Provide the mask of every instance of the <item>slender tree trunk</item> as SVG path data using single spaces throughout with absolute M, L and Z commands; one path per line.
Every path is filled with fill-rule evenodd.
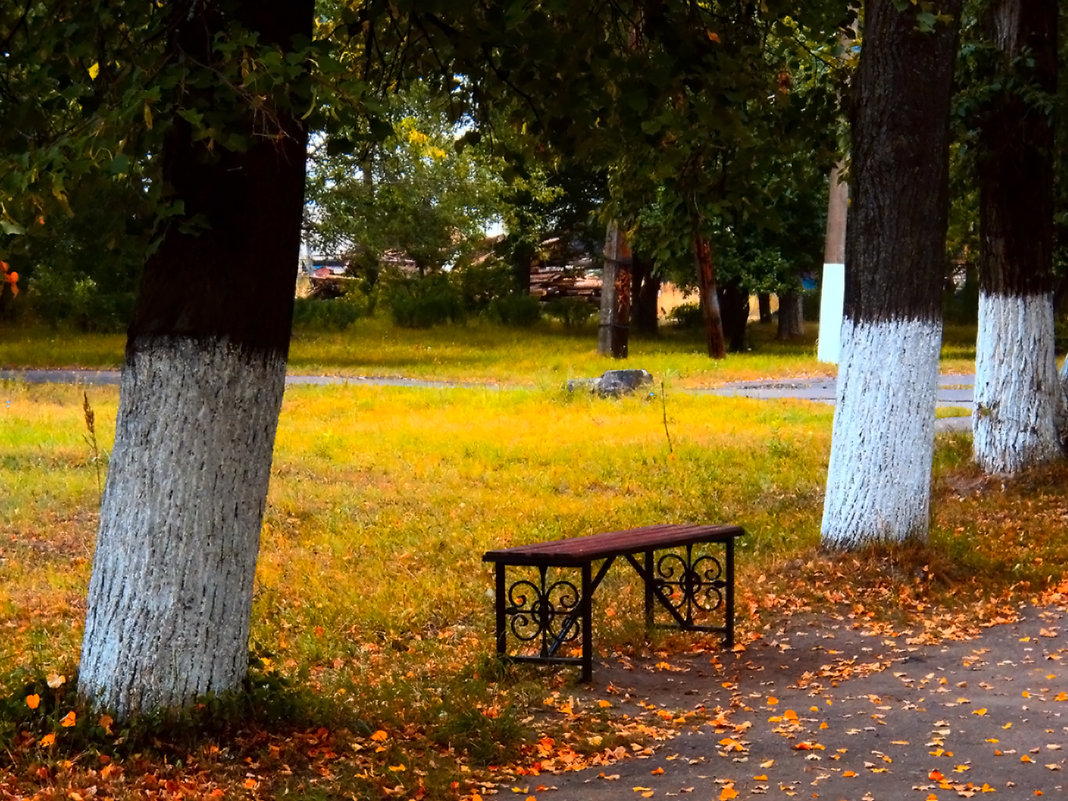
M 1046 112 L 1029 104 L 1022 92 L 1005 88 L 981 124 L 979 167 L 981 236 L 979 318 L 973 424 L 975 461 L 988 473 L 1012 473 L 1064 455 L 1060 429 L 1065 413 L 1065 395 L 1058 379 L 1054 347 L 1054 324 L 1051 264 L 1053 234 L 1053 124 Z M 1057 0 L 1033 0 L 1025 3 L 997 0 L 988 6 L 983 22 L 988 38 L 1003 56 L 1003 86 L 1013 86 L 1008 74 L 1018 75 L 1022 58 L 1027 55 L 1033 65 L 1030 90 L 1054 96 L 1056 89 L 1057 55 Z
M 606 238 L 602 283 L 598 349 L 599 354 L 611 356 L 618 359 L 626 358 L 628 354 L 631 293 L 631 255 L 623 235 L 616 223 L 609 226 Z
M 283 101 L 266 116 L 235 116 L 231 132 L 247 137 L 246 149 L 230 150 L 200 142 L 184 119 L 176 118 L 162 149 L 163 178 L 174 201 L 184 203 L 185 219 L 172 221 L 146 267 L 123 366 L 115 443 L 105 490 L 90 586 L 79 676 L 79 692 L 122 717 L 187 704 L 200 694 L 238 689 L 246 671 L 252 588 L 275 433 L 283 391 L 302 214 L 306 136 L 297 110 Z M 294 36 L 310 37 L 313 8 L 309 0 L 275 6 L 239 0 L 228 15 L 208 5 L 183 18 L 170 44 L 176 56 L 211 66 L 213 37 L 235 23 L 259 33 L 261 42 L 287 50 Z M 221 87 L 183 96 L 190 107 L 211 102 Z M 287 87 L 298 98 L 301 86 Z
M 726 357 L 726 345 L 716 283 L 715 268 L 709 245 L 695 223 L 693 231 L 693 251 L 698 282 L 699 294 L 706 329 L 708 353 L 711 358 L 722 359 Z
M 918 30 L 915 5 L 898 12 L 894 0 L 874 0 L 865 5 L 864 40 L 853 101 L 852 196 L 846 246 L 846 278 L 841 361 L 822 532 L 823 545 L 837 549 L 926 537 L 929 523 L 930 476 L 941 330 L 941 297 L 948 204 L 949 107 L 961 0 L 941 2 L 938 11 L 951 15 L 952 22 L 939 22 L 932 34 Z
M 758 301 L 759 321 L 763 324 L 771 322 L 773 317 L 771 309 L 771 298 L 770 293 L 762 292 L 758 294 Z

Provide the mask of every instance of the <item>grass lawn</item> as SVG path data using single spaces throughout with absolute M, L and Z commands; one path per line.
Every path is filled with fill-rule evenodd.
M 932 638 L 963 631 L 1016 601 L 1058 586 L 1068 554 L 1063 488 L 1068 472 L 1061 464 L 1006 482 L 982 478 L 971 465 L 968 434 L 939 435 L 930 544 L 838 558 L 819 553 L 817 545 L 833 410 L 820 404 L 723 398 L 679 391 L 735 379 L 827 373 L 815 360 L 813 342 L 784 346 L 756 338 L 754 351 L 714 365 L 681 335 L 633 345 L 629 366 L 648 368 L 659 379 L 656 397 L 604 400 L 562 391 L 564 379 L 598 374 L 614 364 L 595 356 L 590 338 L 548 328 L 522 333 L 481 326 L 403 333 L 373 321 L 345 333 L 295 337 L 293 372 L 394 375 L 494 383 L 515 389 L 294 386 L 287 390 L 279 428 L 254 598 L 252 646 L 257 662 L 247 698 L 206 703 L 190 722 L 144 723 L 124 731 L 79 707 L 69 690 L 76 666 L 100 493 L 97 454 L 110 450 L 118 397 L 115 387 L 88 388 L 97 442 L 87 433 L 82 388 L 0 382 L 0 644 L 0 795 L 31 796 L 139 798 L 170 786 L 173 797 L 296 798 L 470 798 L 506 764 L 514 777 L 556 759 L 583 765 L 622 745 L 654 735 L 664 716 L 622 722 L 610 709 L 569 701 L 576 672 L 501 666 L 493 660 L 491 571 L 479 558 L 487 548 L 657 522 L 737 522 L 748 529 L 739 553 L 739 640 L 745 645 L 783 615 L 845 607 L 860 618 L 916 628 Z M 605 658 L 717 645 L 701 636 L 644 636 L 639 588 L 616 570 L 601 594 L 613 604 L 598 608 L 594 642 Z M 117 365 L 122 341 L 109 337 L 67 338 L 31 331 L 21 343 L 4 330 L 3 365 Z M 946 345 L 946 371 L 968 370 L 965 336 Z

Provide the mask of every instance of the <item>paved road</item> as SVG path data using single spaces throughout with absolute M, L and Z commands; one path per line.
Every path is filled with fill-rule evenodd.
M 836 381 L 832 378 L 814 378 L 812 379 L 796 379 L 749 382 L 739 382 L 708 390 L 712 393 L 763 399 L 782 398 L 796 398 L 829 403 L 835 403 Z M 974 375 L 946 375 L 940 376 L 937 400 L 938 405 L 971 407 L 973 397 Z
M 722 395 L 763 399 L 784 398 L 804 399 L 819 402 L 834 403 L 836 382 L 833 378 L 813 378 L 730 383 L 717 387 L 694 391 Z M 60 370 L 38 369 L 0 369 L 0 380 L 21 380 L 31 383 L 65 383 L 95 385 L 119 384 L 119 370 Z M 499 385 L 414 379 L 399 377 L 306 375 L 289 374 L 286 380 L 288 385 L 314 385 L 343 384 L 385 386 L 444 387 L 468 387 L 483 386 L 496 389 Z M 957 405 L 967 407 L 971 406 L 974 375 L 941 376 L 938 397 L 939 405 Z
M 745 397 L 759 399 L 798 399 L 831 404 L 835 402 L 835 379 L 822 378 L 738 382 L 710 388 L 690 391 L 733 397 Z M 288 385 L 318 385 L 339 384 L 373 386 L 395 386 L 424 388 L 479 387 L 501 389 L 501 385 L 426 380 L 397 377 L 302 375 L 289 374 L 286 380 Z M 120 373 L 116 370 L 45 370 L 39 369 L 11 370 L 0 370 L 0 380 L 22 380 L 31 383 L 63 383 L 93 385 L 119 384 Z M 972 408 L 974 375 L 941 376 L 937 400 L 938 406 Z M 935 425 L 940 430 L 958 430 L 970 428 L 972 419 L 968 416 L 940 418 Z
M 658 663 L 630 664 L 610 657 L 595 667 L 594 684 L 581 695 L 584 705 L 608 698 L 619 711 L 642 715 L 641 701 L 680 716 L 701 707 L 705 710 L 682 734 L 658 746 L 651 755 L 635 755 L 615 764 L 533 780 L 556 790 L 537 795 L 538 801 L 617 801 L 624 798 L 776 798 L 887 801 L 970 798 L 1017 799 L 1068 798 L 1068 620 L 1061 605 L 1043 609 L 1024 607 L 1018 621 L 986 628 L 976 639 L 927 644 L 912 632 L 874 632 L 846 617 L 790 621 L 741 653 L 711 653 Z

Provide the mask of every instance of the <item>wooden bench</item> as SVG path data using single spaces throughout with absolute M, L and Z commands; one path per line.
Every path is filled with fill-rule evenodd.
M 741 527 L 730 525 L 656 525 L 487 551 L 482 561 L 495 563 L 496 647 L 500 658 L 515 661 L 580 665 L 584 683 L 592 679 L 592 596 L 617 558 L 624 557 L 643 580 L 646 626 L 653 627 L 658 607 L 678 629 L 722 633 L 725 645 L 734 645 L 734 540 L 745 533 Z M 561 655 L 561 647 L 581 636 L 581 658 Z M 697 618 L 722 609 L 722 626 L 699 625 Z M 537 569 L 537 575 L 530 579 L 531 569 L 509 585 L 506 572 L 509 567 Z M 581 573 L 579 586 L 566 575 L 558 577 L 556 573 L 577 568 Z M 517 642 L 517 653 L 508 655 L 509 632 Z M 722 560 L 709 552 L 722 546 Z M 600 562 L 595 574 L 593 564 Z

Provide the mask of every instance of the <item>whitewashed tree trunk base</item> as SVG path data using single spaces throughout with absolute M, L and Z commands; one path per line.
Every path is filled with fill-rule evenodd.
M 247 671 L 248 633 L 253 582 L 276 427 L 284 388 L 285 356 L 257 354 L 217 340 L 158 339 L 142 345 L 125 363 L 121 383 L 116 438 L 106 485 L 89 594 L 78 690 L 95 704 L 124 716 L 185 705 L 199 695 L 238 688 Z
M 913 538 L 925 538 L 929 523 L 930 485 L 941 330 L 941 321 L 899 320 L 860 324 L 846 318 L 842 327 L 842 348 L 821 539 L 825 548 L 848 549 L 876 542 L 900 542 Z
M 1057 371 L 1054 347 L 1054 316 L 1052 298 L 1047 294 L 1019 296 L 981 293 L 980 297 L 973 424 L 974 457 L 985 473 L 1009 474 L 1062 457 L 1064 453 L 1060 431 L 1065 415 L 1065 394 Z

